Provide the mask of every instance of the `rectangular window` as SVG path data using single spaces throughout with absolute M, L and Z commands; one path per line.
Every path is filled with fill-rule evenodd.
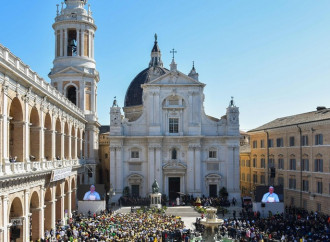
M 243 173 L 242 176 L 242 181 L 245 181 L 245 173 Z
M 255 141 L 257 140 L 253 141 L 253 148 L 257 148 L 257 141 Z
M 318 181 L 317 184 L 317 193 L 322 194 L 323 192 L 323 183 L 320 181 Z
M 290 159 L 290 170 L 296 170 L 296 159 Z
M 302 159 L 302 170 L 305 171 L 309 171 L 309 159 Z
M 284 169 L 284 159 L 283 158 L 279 158 L 278 161 L 278 169 Z
M 273 158 L 270 158 L 268 163 L 269 167 L 275 167 L 275 162 Z
M 289 144 L 290 146 L 294 146 L 295 144 L 295 136 L 294 138 L 293 136 L 289 138 Z
M 131 151 L 131 158 L 139 158 L 139 151 Z
M 251 182 L 251 174 L 248 174 L 247 177 L 247 181 L 250 182 Z
M 246 160 L 246 167 L 250 167 L 250 160 Z
M 278 185 L 280 185 L 284 186 L 284 178 L 282 177 L 278 177 Z
M 283 138 L 277 138 L 276 143 L 278 148 L 279 147 L 283 147 Z
M 306 192 L 310 191 L 309 190 L 309 181 L 307 180 L 303 180 L 303 185 L 302 190 Z
M 296 189 L 296 179 L 294 178 L 289 178 L 289 189 Z
M 260 182 L 261 184 L 265 184 L 265 175 L 261 175 L 260 178 Z
M 301 141 L 302 145 L 303 146 L 308 146 L 308 137 L 309 136 L 306 135 L 302 136 L 301 140 L 302 139 Z
M 318 172 L 323 172 L 323 159 L 315 159 L 315 170 L 313 171 Z
M 257 159 L 255 158 L 253 158 L 253 167 L 256 168 L 257 166 Z
M 217 156 L 217 152 L 215 151 L 209 151 L 209 158 L 216 158 Z
M 253 182 L 254 184 L 258 183 L 258 178 L 257 174 L 253 174 Z
M 323 145 L 323 135 L 321 134 L 316 134 L 315 137 L 315 145 Z
M 179 129 L 179 119 L 177 118 L 169 118 L 169 133 L 178 133 Z
M 271 147 L 269 148 L 274 147 L 273 140 L 272 139 L 268 139 L 268 147 Z
M 265 168 L 265 158 L 261 158 L 261 168 Z
M 260 140 L 260 148 L 265 148 L 265 144 L 264 140 Z

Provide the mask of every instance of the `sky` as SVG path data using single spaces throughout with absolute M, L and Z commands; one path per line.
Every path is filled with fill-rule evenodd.
M 219 118 L 225 114 L 231 95 L 240 111 L 240 128 L 245 131 L 255 128 L 277 118 L 315 110 L 317 106 L 330 107 L 329 91 L 330 87 L 330 0 L 278 0 L 274 1 L 258 0 L 123 0 L 90 0 L 91 8 L 98 29 L 95 36 L 95 57 L 101 80 L 98 85 L 98 112 L 99 122 L 103 125 L 109 125 L 110 121 L 109 110 L 116 95 L 119 105 L 123 106 L 127 88 L 136 75 L 148 66 L 155 32 L 158 36 L 158 43 L 161 50 L 164 67 L 169 68 L 172 57 L 170 51 L 173 47 L 177 52 L 175 58 L 179 71 L 188 74 L 194 60 L 200 82 L 207 84 L 204 90 L 205 98 L 204 107 L 207 115 Z M 48 74 L 51 68 L 55 50 L 54 32 L 52 26 L 56 13 L 56 4 L 60 4 L 59 0 L 33 1 L 12 0 L 1 2 L 0 29 L 0 43 L 8 48 L 49 83 Z

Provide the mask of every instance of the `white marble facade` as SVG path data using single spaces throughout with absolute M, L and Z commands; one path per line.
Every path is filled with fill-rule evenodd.
M 143 84 L 139 85 L 143 90 L 141 105 L 129 105 L 131 100 L 129 89 L 126 95 L 125 106 L 123 115 L 115 100 L 111 108 L 110 135 L 110 182 L 114 186 L 116 195 L 113 199 L 114 202 L 121 196 L 124 188 L 129 187 L 131 195 L 147 196 L 151 191 L 154 180 L 158 182 L 161 193 L 172 199 L 176 196 L 178 192 L 197 196 L 218 194 L 221 187 L 226 187 L 230 197 L 240 198 L 239 181 L 239 110 L 231 100 L 227 109 L 226 114 L 219 119 L 206 115 L 204 111 L 204 90 L 205 84 L 199 82 L 195 68 L 187 75 L 177 70 L 177 66 L 173 58 L 169 71 L 162 66 L 160 51 L 156 40 L 152 52 L 146 80 L 142 80 Z M 142 72 L 131 82 L 130 88 L 132 88 Z M 158 61 L 154 61 L 156 56 Z

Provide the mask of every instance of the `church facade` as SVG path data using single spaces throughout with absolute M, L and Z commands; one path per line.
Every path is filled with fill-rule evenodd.
M 151 192 L 153 181 L 157 181 L 160 187 L 160 192 L 173 201 L 179 194 L 214 196 L 219 195 L 219 190 L 224 186 L 227 190 L 230 197 L 240 198 L 239 179 L 239 144 L 240 140 L 239 125 L 239 110 L 231 99 L 225 115 L 218 119 L 205 114 L 203 105 L 205 84 L 201 83 L 194 66 L 188 75 L 179 71 L 173 57 L 170 69 L 164 68 L 156 35 L 155 40 L 151 53 L 151 59 L 148 67 L 137 75 L 128 88 L 122 113 L 120 108 L 115 100 L 110 111 L 110 182 L 115 189 L 116 195 L 112 198 L 114 202 L 123 194 L 123 190 L 129 191 L 130 195 L 143 197 L 148 196 Z

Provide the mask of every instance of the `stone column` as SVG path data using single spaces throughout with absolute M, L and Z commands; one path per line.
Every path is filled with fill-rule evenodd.
M 60 157 L 62 161 L 63 160 L 65 156 L 65 146 L 64 148 L 65 142 L 64 127 L 63 123 L 61 120 L 62 125 L 61 123 L 61 153 Z
M 71 160 L 72 158 L 72 150 L 71 147 L 72 149 L 71 143 L 72 145 L 72 139 L 71 141 L 72 136 L 70 134 L 66 135 L 68 136 L 68 159 Z
M 84 53 L 84 47 L 85 49 L 84 44 L 85 44 L 84 40 L 85 30 L 83 29 L 81 29 L 81 56 L 85 56 Z
M 63 34 L 63 29 L 60 29 L 60 56 L 64 56 L 64 49 L 63 51 L 64 47 L 63 44 L 64 40 L 63 37 L 64 39 Z
M 2 222 L 3 228 L 3 234 L 0 238 L 1 241 L 10 241 L 9 238 L 9 231 L 8 224 L 10 221 L 9 222 L 8 207 L 8 200 L 9 202 L 8 196 L 3 196 L 2 199 L 2 208 L 3 224 Z
M 72 218 L 72 203 L 71 205 L 72 201 L 71 196 L 72 192 L 70 191 L 68 191 L 66 195 L 67 197 L 68 195 L 68 218 Z
M 152 192 L 152 185 L 154 181 L 155 177 L 155 149 L 153 145 L 152 145 L 148 147 L 148 167 L 147 172 L 148 172 L 146 177 L 148 178 L 147 185 L 147 192 L 150 193 Z
M 40 160 L 41 162 L 45 162 L 46 161 L 45 156 L 45 151 L 44 147 L 45 139 L 45 135 L 44 120 L 45 116 L 44 109 L 42 106 L 40 110 L 41 111 L 40 118 L 41 116 L 40 125 L 40 129 L 41 127 L 40 133 L 40 137 L 39 150 Z
M 24 193 L 24 197 L 23 214 L 23 218 L 24 216 L 23 223 L 23 238 L 27 239 L 24 241 L 28 241 L 28 239 L 30 236 L 29 231 L 30 233 L 30 214 L 29 197 L 30 193 L 29 190 L 25 190 Z
M 64 56 L 68 56 L 68 32 L 66 28 L 64 31 Z
M 159 146 L 157 147 L 156 148 L 156 158 L 155 165 L 156 163 L 155 172 L 155 177 L 157 181 L 159 184 L 160 189 L 164 188 L 163 187 L 162 172 L 162 168 L 161 151 L 161 147 Z M 164 193 L 164 191 L 159 191 L 162 193 Z
M 188 150 L 187 159 L 187 194 L 194 193 L 196 188 L 195 173 L 194 153 L 194 148 L 193 146 L 189 146 Z
M 44 198 L 45 192 L 45 188 L 41 187 L 40 192 L 40 197 L 41 195 L 40 202 L 41 200 L 39 215 L 39 238 L 44 238 L 44 211 L 45 205 Z
M 77 47 L 76 53 L 77 51 L 77 56 L 80 56 L 80 30 L 78 29 L 76 29 L 76 40 L 77 46 L 76 49 Z
M 2 134 L 1 138 L 2 142 L 1 147 L 2 145 L 2 159 L 3 163 L 0 165 L 6 165 L 4 164 L 9 163 L 9 152 L 8 142 L 9 136 L 8 129 L 9 125 L 8 108 L 8 87 L 6 82 L 8 79 L 8 77 L 5 77 L 5 81 L 3 84 L 2 89 L 3 93 L 2 102 L 2 108 L 3 112 L 2 113 L 3 117 Z M 10 171 L 10 167 L 9 166 L 5 166 L 4 171 L 6 173 L 8 173 Z
M 56 187 L 52 187 L 52 192 L 51 209 L 51 227 L 54 231 L 56 228 Z
M 77 133 L 78 135 L 78 130 L 79 129 L 75 128 L 75 134 L 76 134 L 74 138 L 74 142 L 75 156 L 72 158 L 77 159 L 78 157 L 78 140 Z
M 29 170 L 30 157 L 29 158 L 30 152 L 30 132 L 29 113 L 29 98 L 26 98 L 24 102 L 24 122 L 23 131 L 24 135 L 23 150 L 24 148 L 23 155 L 23 159 L 26 163 Z
M 198 145 L 195 149 L 195 167 L 196 165 L 195 172 L 196 187 L 196 191 L 200 196 L 201 190 L 201 168 L 202 170 L 201 163 L 201 147 L 199 146 Z

